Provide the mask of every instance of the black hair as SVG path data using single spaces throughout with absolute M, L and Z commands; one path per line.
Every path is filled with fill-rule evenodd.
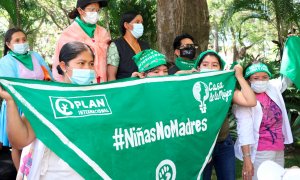
M 81 42 L 75 41 L 67 43 L 61 48 L 59 55 L 59 62 L 63 61 L 67 66 L 69 62 L 70 61 L 75 58 L 80 54 L 85 51 L 89 51 L 94 59 L 94 54 L 90 47 L 87 45 Z M 59 74 L 61 75 L 65 74 L 64 73 L 59 65 L 58 64 L 57 69 Z
M 221 57 L 217 54 L 213 52 L 207 52 L 204 56 L 200 57 L 202 58 L 200 59 L 198 64 L 197 67 L 197 69 L 199 65 L 200 67 L 200 65 L 206 56 L 208 56 L 208 55 L 216 57 L 219 63 L 221 70 L 224 68 L 222 62 Z
M 80 16 L 80 15 L 77 8 L 81 8 L 83 10 L 90 4 L 87 4 L 87 5 L 75 8 L 70 12 L 68 13 L 68 17 L 71 19 L 75 19 L 75 18 Z M 100 6 L 100 3 L 99 4 Z
M 186 33 L 179 35 L 175 38 L 175 39 L 173 43 L 173 48 L 174 50 L 178 49 L 181 45 L 181 40 L 185 39 L 186 38 L 191 39 L 194 43 L 194 38 L 190 35 Z
M 10 43 L 10 42 L 12 39 L 13 34 L 17 32 L 21 32 L 25 34 L 26 37 L 26 34 L 22 29 L 18 28 L 12 28 L 10 29 L 5 33 L 4 40 L 4 49 L 3 56 L 5 56 L 8 52 L 10 49 L 6 44 L 6 43 Z
M 140 14 L 134 11 L 130 11 L 128 12 L 127 12 L 123 14 L 122 15 L 120 21 L 120 30 L 122 35 L 124 36 L 126 32 L 126 27 L 125 29 L 124 24 L 125 22 L 129 23 L 138 15 Z

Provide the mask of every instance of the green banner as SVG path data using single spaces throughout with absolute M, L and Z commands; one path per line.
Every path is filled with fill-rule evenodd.
M 68 84 L 30 80 L 4 78 L 0 79 L 1 84 L 15 99 L 34 129 L 36 136 L 49 148 L 65 161 L 85 179 L 200 179 L 201 174 L 212 152 L 220 128 L 227 114 L 231 103 L 236 81 L 232 71 L 226 72 L 221 71 L 179 76 L 173 76 L 139 79 L 99 85 L 83 86 Z

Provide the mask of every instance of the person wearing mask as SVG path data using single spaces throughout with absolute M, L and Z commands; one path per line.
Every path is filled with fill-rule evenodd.
M 269 70 L 266 64 L 259 62 L 255 62 L 247 66 L 245 72 L 245 76 L 254 92 L 257 100 L 257 105 L 253 108 L 238 106 L 234 106 L 233 109 L 234 114 L 237 120 L 237 124 L 238 138 L 235 144 L 235 153 L 237 158 L 243 161 L 243 167 L 242 171 L 243 179 L 258 179 L 257 174 L 258 167 L 266 160 L 271 160 L 277 163 L 284 168 L 284 144 L 291 144 L 293 140 L 291 129 L 284 101 L 282 94 L 292 82 L 287 77 L 283 76 L 276 79 L 271 79 L 272 75 Z
M 20 148 L 24 148 L 22 152 L 22 156 L 18 173 L 17 179 L 84 179 L 76 172 L 64 161 L 58 157 L 55 153 L 50 150 L 40 141 L 36 139 L 35 134 L 29 122 L 23 114 L 19 115 L 17 105 L 9 93 L 0 88 L 0 97 L 6 100 L 7 104 L 7 128 L 9 133 L 8 136 L 13 147 Z M 92 84 L 91 83 L 95 77 L 94 64 L 94 55 L 90 47 L 83 43 L 79 42 L 69 42 L 62 47 L 59 57 L 59 64 L 57 67 L 58 72 L 62 75 L 65 83 L 70 83 L 84 85 Z
M 204 170 L 202 175 L 204 180 L 210 180 L 212 173 L 212 169 L 214 166 L 216 173 L 218 179 L 235 180 L 235 163 L 234 144 L 232 139 L 229 133 L 229 120 L 230 119 L 226 118 L 221 128 L 213 151 L 211 160 L 209 161 Z M 239 64 L 234 67 L 236 78 L 242 90 L 235 89 L 233 96 L 232 104 L 237 104 L 241 106 L 252 107 L 256 105 L 256 100 L 255 95 L 251 88 L 243 76 L 243 69 Z M 200 72 L 218 71 L 223 70 L 225 66 L 225 62 L 218 53 L 212 50 L 208 50 L 201 53 L 197 58 L 194 67 L 196 69 Z
M 169 74 L 174 74 L 179 71 L 185 71 L 190 70 L 194 67 L 196 51 L 198 47 L 198 45 L 194 43 L 194 38 L 190 35 L 185 33 L 176 37 L 173 43 L 174 53 L 176 55 L 175 64 L 169 68 Z
M 133 72 L 139 71 L 135 63 L 132 59 L 132 57 L 142 51 L 142 50 L 149 49 L 149 44 L 139 39 L 143 35 L 144 29 L 143 23 L 143 19 L 141 15 L 135 12 L 128 12 L 121 15 L 120 28 L 122 35 L 123 36 L 116 40 L 111 43 L 108 52 L 108 57 L 107 61 L 108 67 L 107 66 L 108 76 L 108 80 L 110 81 L 118 79 L 127 78 L 131 76 Z
M 95 55 L 95 68 L 97 80 L 99 82 L 106 82 L 107 80 L 106 62 L 107 56 L 107 50 L 110 40 L 110 36 L 108 32 L 102 27 L 97 24 L 99 17 L 99 13 L 102 8 L 107 6 L 107 0 L 77 0 L 77 4 L 75 9 L 69 13 L 69 18 L 75 20 L 72 24 L 63 31 L 58 41 L 53 59 L 53 64 L 52 69 L 55 80 L 62 82 L 63 80 L 63 76 L 59 74 L 56 68 L 59 63 L 59 57 L 60 51 L 64 44 L 69 42 L 76 41 L 82 42 L 90 46 L 93 51 Z
M 26 35 L 24 31 L 18 28 L 11 28 L 5 33 L 4 42 L 4 56 L 0 60 L 0 77 L 8 77 L 29 79 L 44 80 L 51 80 L 52 76 L 51 72 L 48 66 L 45 62 L 41 55 L 36 52 L 29 50 L 29 46 Z M 2 103 L 0 114 L 0 141 L 2 144 L 2 149 L 7 149 L 10 147 L 10 143 L 8 139 L 6 130 L 7 124 L 7 110 L 6 112 L 7 104 L 5 100 Z M 20 151 L 13 148 L 12 151 L 12 157 L 15 165 L 18 169 L 19 163 Z

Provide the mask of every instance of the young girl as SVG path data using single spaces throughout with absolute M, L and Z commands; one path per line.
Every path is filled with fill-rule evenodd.
M 236 157 L 244 161 L 243 168 L 243 179 L 257 179 L 257 171 L 260 164 L 266 160 L 271 160 L 277 163 L 283 167 L 284 165 L 284 144 L 289 144 L 293 142 L 292 134 L 284 101 L 281 93 L 284 91 L 291 82 L 286 78 L 270 79 L 272 76 L 267 66 L 262 63 L 254 63 L 247 68 L 246 67 L 245 77 L 251 85 L 251 87 L 255 93 L 257 100 L 257 105 L 251 108 L 236 106 L 233 108 L 237 121 L 238 138 L 235 145 Z
M 219 133 L 219 134 L 214 150 L 212 154 L 212 160 L 208 163 L 203 172 L 203 180 L 210 180 L 211 178 L 213 165 L 215 169 L 218 179 L 235 180 L 235 164 L 234 145 L 229 133 L 229 120 L 226 118 Z M 235 71 L 235 75 L 239 84 L 240 84 L 242 90 L 235 90 L 233 97 L 233 103 L 238 104 L 242 106 L 246 106 L 251 107 L 256 105 L 256 99 L 254 94 L 247 82 L 243 76 L 243 69 L 239 64 L 234 67 Z M 208 50 L 201 53 L 197 59 L 194 67 L 200 72 L 224 70 L 225 63 L 216 51 Z
M 66 163 L 50 150 L 46 147 L 35 137 L 35 134 L 29 122 L 23 114 L 20 117 L 16 104 L 10 95 L 5 91 L 0 88 L 0 96 L 7 101 L 8 122 L 7 120 L 8 136 L 13 147 L 20 149 L 27 146 L 22 153 L 22 159 L 19 170 L 18 179 L 23 179 L 25 175 L 29 179 L 82 179 L 82 177 L 70 167 Z M 87 84 L 91 84 L 95 77 L 94 64 L 94 56 L 92 50 L 86 45 L 80 42 L 71 42 L 64 45 L 60 51 L 59 60 L 59 66 L 57 66 L 57 70 L 62 76 L 65 83 L 73 83 L 85 85 Z

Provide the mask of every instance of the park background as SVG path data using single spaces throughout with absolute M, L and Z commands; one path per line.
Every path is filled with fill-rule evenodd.
M 199 45 L 198 53 L 207 49 L 213 49 L 221 54 L 226 61 L 228 65 L 238 62 L 244 65 L 251 61 L 256 60 L 267 62 L 270 66 L 276 78 L 279 76 L 279 69 L 285 40 L 289 34 L 299 34 L 300 22 L 300 0 L 109 0 L 109 7 L 101 9 L 101 17 L 99 24 L 107 29 L 110 33 L 113 39 L 120 37 L 119 24 L 120 15 L 124 12 L 133 10 L 141 13 L 144 20 L 145 32 L 142 39 L 147 41 L 153 49 L 157 49 L 166 55 L 171 64 L 175 58 L 173 52 L 172 45 L 174 38 L 181 33 L 189 33 L 195 38 L 195 42 Z M 61 32 L 72 22 L 67 15 L 76 5 L 76 0 L 0 0 L 0 44 L 4 45 L 3 41 L 6 30 L 11 27 L 21 27 L 28 35 L 30 46 L 32 50 L 39 52 L 51 66 L 52 61 L 51 59 L 54 52 L 56 42 Z M 286 168 L 295 165 L 300 166 L 300 93 L 295 87 L 291 87 L 283 93 L 292 128 L 294 143 L 286 147 Z M 236 139 L 236 124 L 233 116 L 231 116 L 231 134 Z M 241 178 L 242 161 L 237 160 L 237 178 Z M 0 51 L 1 58 L 4 50 L 1 46 Z

